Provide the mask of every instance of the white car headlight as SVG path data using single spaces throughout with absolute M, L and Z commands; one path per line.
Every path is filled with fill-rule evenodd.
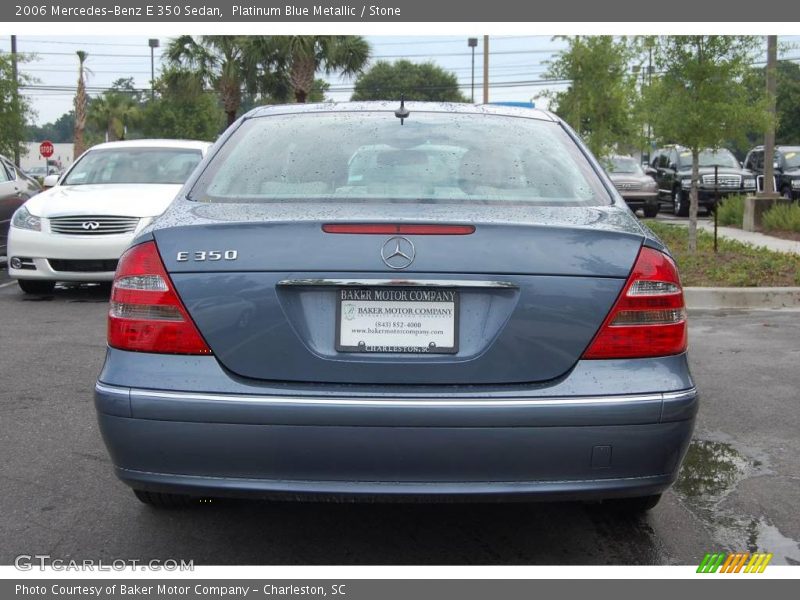
M 36 216 L 31 215 L 26 207 L 22 206 L 14 213 L 11 223 L 13 227 L 36 231 L 41 231 L 41 218 Z
M 793 189 L 800 189 L 800 179 L 794 179 L 791 181 L 791 185 Z
M 685 189 L 691 188 L 691 178 L 686 178 L 681 180 L 681 187 Z
M 755 178 L 744 178 L 743 183 L 743 188 L 748 189 L 753 189 L 756 187 L 756 183 Z

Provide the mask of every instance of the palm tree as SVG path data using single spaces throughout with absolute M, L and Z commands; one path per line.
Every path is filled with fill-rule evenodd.
M 269 42 L 269 47 L 279 58 L 274 61 L 277 68 L 284 70 L 294 94 L 295 102 L 305 103 L 313 89 L 316 71 L 324 71 L 327 75 L 337 71 L 343 76 L 352 76 L 361 72 L 369 59 L 370 47 L 367 41 L 360 36 L 340 36 L 272 36 Z
M 134 99 L 123 93 L 112 91 L 107 91 L 101 97 L 93 99 L 90 103 L 87 117 L 97 128 L 106 132 L 107 141 L 114 141 L 124 139 L 126 126 L 132 124 L 137 118 L 139 114 L 139 107 Z
M 73 152 L 75 159 L 85 151 L 84 132 L 86 124 L 87 108 L 88 99 L 86 91 L 85 74 L 89 71 L 85 66 L 85 62 L 88 56 L 87 52 L 80 50 L 76 52 L 79 60 L 79 74 L 76 95 L 74 99 L 75 119 L 74 131 Z
M 201 79 L 204 85 L 214 88 L 219 95 L 229 125 L 235 121 L 242 100 L 242 89 L 251 77 L 250 68 L 251 63 L 245 55 L 248 42 L 244 36 L 200 36 L 196 39 L 189 35 L 182 35 L 170 41 L 165 54 L 171 66 L 188 69 L 196 73 Z

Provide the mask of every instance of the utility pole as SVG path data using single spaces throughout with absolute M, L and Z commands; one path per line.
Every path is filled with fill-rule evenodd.
M 764 143 L 764 184 L 763 193 L 767 196 L 774 194 L 775 190 L 774 181 L 774 157 L 775 135 L 776 103 L 776 80 L 777 58 L 777 36 L 771 34 L 767 39 L 767 53 L 766 84 L 769 120 Z
M 484 56 L 483 71 L 483 103 L 488 105 L 489 99 L 489 35 L 483 35 L 483 52 Z
M 11 60 L 13 85 L 12 106 L 12 111 L 16 112 L 15 116 L 19 118 L 19 88 L 18 69 L 17 46 L 17 40 L 16 35 L 11 35 Z M 14 154 L 14 163 L 18 168 L 20 165 L 20 145 L 19 132 L 15 127 Z

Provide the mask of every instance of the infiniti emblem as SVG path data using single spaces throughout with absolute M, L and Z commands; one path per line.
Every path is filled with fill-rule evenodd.
M 95 230 L 99 229 L 100 225 L 98 222 L 94 221 L 88 221 L 82 223 L 82 228 L 85 230 Z
M 383 245 L 381 249 L 381 256 L 383 261 L 389 268 L 397 270 L 408 268 L 413 263 L 415 256 L 415 248 L 412 242 L 406 238 L 395 236 L 387 240 Z

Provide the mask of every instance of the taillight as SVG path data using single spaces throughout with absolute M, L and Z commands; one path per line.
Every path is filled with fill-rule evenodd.
M 151 241 L 131 247 L 120 259 L 112 288 L 108 327 L 108 343 L 111 347 L 132 351 L 177 354 L 212 354 L 210 350 L 192 321 L 179 298 L 159 256 L 155 242 Z
M 687 345 L 687 332 L 686 313 L 682 289 L 676 267 L 671 258 L 662 252 L 643 246 L 623 290 L 599 331 L 583 355 L 587 359 L 635 358 L 671 355 L 685 352 Z

